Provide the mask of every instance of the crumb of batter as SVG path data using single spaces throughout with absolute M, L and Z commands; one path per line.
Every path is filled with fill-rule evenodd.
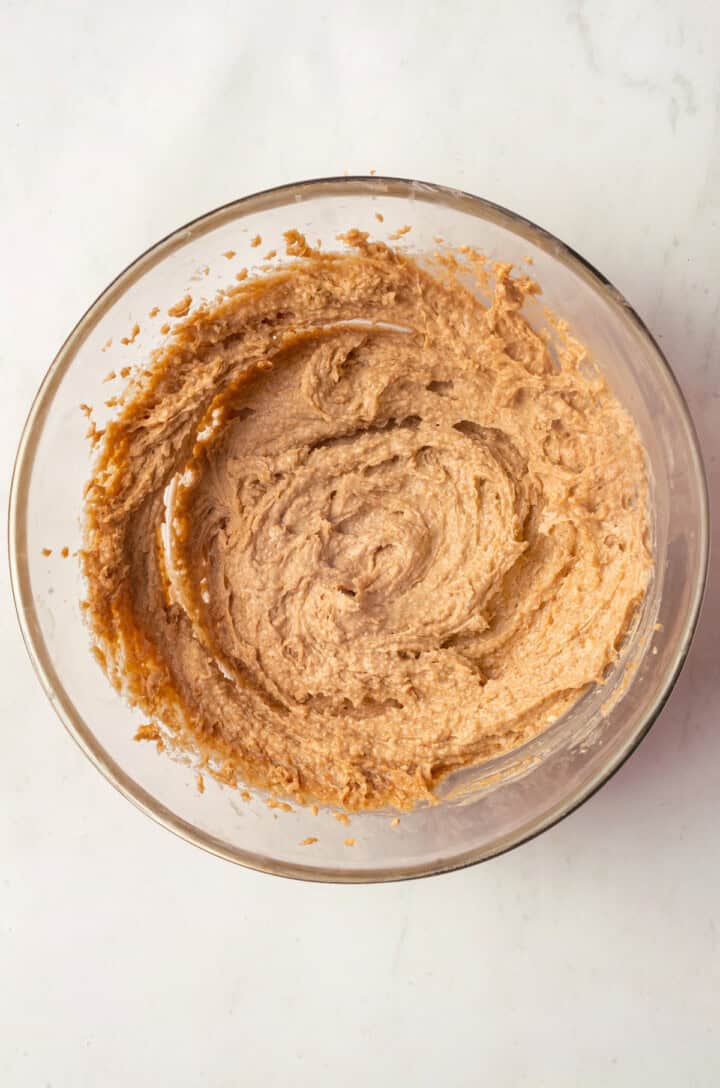
M 271 809 L 279 809 L 286 812 L 293 812 L 292 806 L 286 802 L 271 798 L 266 801 L 267 807 Z
M 333 814 L 337 821 L 346 826 L 350 824 L 350 820 L 347 814 L 342 812 L 337 812 Z
M 107 658 L 101 649 L 96 645 L 91 647 L 91 651 L 94 657 L 102 669 L 105 671 L 107 670 Z M 87 606 L 86 602 L 81 602 L 81 608 L 85 611 Z
M 317 816 L 319 812 L 319 808 L 318 808 L 317 804 L 313 803 L 310 806 L 310 811 L 313 816 Z
M 375 216 L 376 220 L 380 223 L 384 223 L 384 218 L 383 214 L 379 212 L 375 212 Z
M 299 844 L 303 846 L 307 846 L 315 844 L 319 841 L 317 837 L 309 836 L 301 840 Z
M 367 249 L 369 236 L 369 232 L 360 230 L 356 228 L 336 234 L 336 239 L 343 242 L 350 247 L 354 247 L 362 251 Z
M 207 765 L 208 771 L 217 782 L 235 788 L 238 786 L 237 770 L 232 760 L 226 758 L 219 767 Z
M 149 723 L 139 726 L 134 736 L 135 741 L 147 741 L 154 742 L 159 753 L 165 750 L 165 743 L 159 728 L 154 723 Z
M 132 344 L 135 340 L 140 332 L 140 328 L 139 324 L 135 323 L 133 327 L 129 336 L 121 338 L 121 344 L 126 346 Z
M 294 257 L 310 257 L 314 255 L 314 251 L 308 244 L 305 235 L 296 229 L 291 229 L 284 232 L 285 246 L 287 255 Z
M 409 225 L 405 225 L 390 233 L 389 238 L 392 240 L 398 240 L 409 232 L 411 231 L 412 227 Z
M 61 548 L 61 557 L 65 558 L 69 557 L 70 551 L 69 552 L 69 547 L 66 545 Z
M 117 378 L 116 370 L 110 370 L 103 379 L 103 383 L 107 383 Z
M 84 437 L 90 441 L 90 443 L 93 448 L 99 444 L 105 433 L 105 429 L 100 429 L 92 419 Z
M 85 403 L 81 403 L 79 407 L 82 413 L 89 419 L 93 410 L 91 406 Z
M 272 249 L 265 255 L 264 260 L 269 261 L 276 257 L 277 253 L 277 249 Z
M 236 250 L 228 249 L 222 254 L 225 258 L 229 260 L 233 259 L 236 255 Z
M 560 319 L 536 333 L 521 311 L 541 291 L 534 281 L 471 250 L 418 260 L 353 229 L 338 236 L 348 249 L 330 254 L 310 249 L 300 232 L 285 234 L 292 261 L 242 283 L 182 321 L 136 376 L 126 403 L 109 423 L 86 493 L 82 564 L 87 586 L 86 614 L 102 665 L 117 688 L 163 726 L 168 743 L 211 759 L 217 781 L 248 784 L 304 803 L 322 801 L 351 811 L 434 802 L 437 785 L 453 772 L 514 749 L 558 719 L 615 662 L 651 575 L 644 457 L 634 424 Z M 467 284 L 489 292 L 483 301 Z
M 256 248 L 260 246 L 262 242 L 262 237 L 260 234 L 256 234 L 250 241 L 250 247 Z
M 354 846 L 356 841 L 353 837 L 348 837 L 343 840 L 345 846 L 350 847 Z
M 248 790 L 244 789 L 240 793 L 241 798 L 244 802 L 248 802 L 252 800 L 252 796 Z
M 238 271 L 235 275 L 235 280 L 241 281 L 247 279 L 248 271 L 247 267 L 244 267 Z
M 160 310 L 159 306 L 155 306 L 149 311 L 148 315 L 151 319 L 155 317 L 159 314 Z
M 192 304 L 192 296 L 187 293 L 184 297 L 172 306 L 167 309 L 167 314 L 172 317 L 184 317 L 188 312 Z
M 390 825 L 391 827 L 395 827 L 399 826 L 401 821 L 399 817 L 395 817 L 390 820 Z
M 196 784 L 197 792 L 201 794 L 205 793 L 205 784 L 203 775 L 200 773 L 196 773 Z
M 43 546 L 42 551 L 42 555 L 46 557 L 50 557 L 52 554 L 52 549 Z
M 168 323 L 165 323 L 161 326 L 160 330 L 163 335 L 167 335 L 167 333 L 169 333 L 171 327 Z
M 105 343 L 101 349 L 101 351 L 105 352 L 106 351 L 112 346 L 113 340 L 111 336 Z

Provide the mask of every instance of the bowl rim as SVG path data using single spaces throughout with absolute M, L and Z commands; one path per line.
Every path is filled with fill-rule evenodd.
M 510 851 L 553 827 L 591 797 L 619 770 L 650 730 L 667 701 L 685 661 L 699 619 L 709 566 L 709 502 L 706 476 L 696 430 L 681 387 L 663 351 L 635 309 L 604 275 L 562 240 L 525 217 L 494 202 L 462 190 L 401 177 L 354 175 L 316 178 L 276 186 L 233 200 L 194 218 L 147 248 L 118 274 L 87 308 L 58 350 L 34 396 L 21 435 L 13 467 L 8 510 L 8 543 L 12 591 L 16 614 L 28 655 L 48 699 L 65 727 L 88 759 L 123 796 L 156 822 L 188 842 L 215 855 L 254 870 L 295 879 L 325 883 L 378 883 L 420 878 L 462 869 Z M 38 440 L 55 392 L 75 354 L 100 319 L 121 295 L 153 266 L 187 242 L 233 220 L 260 211 L 326 195 L 402 197 L 451 206 L 497 224 L 539 246 L 586 280 L 612 305 L 621 309 L 651 350 L 673 386 L 686 433 L 700 500 L 699 539 L 700 561 L 687 614 L 675 653 L 654 703 L 636 731 L 592 779 L 541 817 L 486 846 L 469 850 L 447 860 L 381 869 L 367 867 L 350 870 L 285 862 L 232 846 L 178 816 L 127 775 L 96 739 L 67 694 L 47 652 L 35 612 L 27 562 L 25 504 Z

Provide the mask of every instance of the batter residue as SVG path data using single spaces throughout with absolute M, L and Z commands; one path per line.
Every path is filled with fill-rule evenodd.
M 650 576 L 643 453 L 633 423 L 600 378 L 583 375 L 579 346 L 563 351 L 557 364 L 520 312 L 536 284 L 496 265 L 494 294 L 488 307 L 451 276 L 432 273 L 396 250 L 351 232 L 352 251 L 320 255 L 292 231 L 289 250 L 298 259 L 265 276 L 245 281 L 221 301 L 190 314 L 134 384 L 119 416 L 107 427 L 87 496 L 83 562 L 88 588 L 87 613 L 105 668 L 117 687 L 187 746 L 211 753 L 233 777 L 299 798 L 327 800 L 350 809 L 414 805 L 451 771 L 509 750 L 535 735 L 570 707 L 613 661 Z

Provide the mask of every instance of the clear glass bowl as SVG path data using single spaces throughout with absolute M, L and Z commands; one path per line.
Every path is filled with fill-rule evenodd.
M 643 737 L 662 708 L 685 658 L 698 616 L 706 572 L 708 545 L 707 497 L 700 452 L 686 404 L 665 358 L 638 316 L 611 284 L 560 241 L 523 218 L 475 196 L 434 185 L 400 179 L 357 177 L 302 182 L 250 196 L 207 214 L 155 245 L 118 276 L 81 319 L 53 361 L 32 406 L 17 455 L 10 505 L 10 555 L 15 599 L 24 638 L 43 687 L 66 727 L 96 767 L 128 798 L 167 828 L 222 857 L 268 872 L 312 880 L 379 881 L 431 874 L 481 861 L 531 838 L 577 807 L 613 773 Z M 542 325 L 544 304 L 568 320 L 634 418 L 647 451 L 651 480 L 655 573 L 636 630 L 604 685 L 588 692 L 565 717 L 521 749 L 448 779 L 437 805 L 417 809 L 392 826 L 390 811 L 355 815 L 348 829 L 325 807 L 317 816 L 297 805 L 291 813 L 270 809 L 259 791 L 249 801 L 207 776 L 205 793 L 198 793 L 194 769 L 132 739 L 143 718 L 117 695 L 94 660 L 80 605 L 84 590 L 76 557 L 62 558 L 61 548 L 78 549 L 83 487 L 90 473 L 91 455 L 80 403 L 94 404 L 99 425 L 112 387 L 103 381 L 108 372 L 142 360 L 159 341 L 162 318 L 148 321 L 148 311 L 157 305 L 163 313 L 189 290 L 196 302 L 232 282 L 239 267 L 258 265 L 267 249 L 282 248 L 282 232 L 294 226 L 331 250 L 337 233 L 354 226 L 382 239 L 407 223 L 413 230 L 404 240 L 414 252 L 434 250 L 438 236 L 455 245 L 466 243 L 497 259 L 519 263 L 530 256 L 544 295 L 526 311 L 532 324 Z M 132 344 L 121 344 L 137 321 L 141 331 Z M 258 249 L 249 244 L 256 233 L 264 240 Z M 309 835 L 319 840 L 311 846 L 300 844 Z

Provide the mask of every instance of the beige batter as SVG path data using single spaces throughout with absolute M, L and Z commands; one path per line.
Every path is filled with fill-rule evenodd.
M 568 708 L 611 664 L 649 580 L 644 456 L 632 422 L 600 379 L 583 376 L 577 345 L 555 362 L 519 311 L 537 285 L 496 265 L 494 298 L 488 308 L 450 275 L 432 275 L 408 257 L 351 231 L 349 251 L 321 256 L 291 231 L 292 263 L 237 288 L 220 303 L 191 314 L 148 368 L 106 433 L 87 494 L 84 562 L 89 618 L 105 667 L 116 685 L 185 744 L 222 761 L 225 774 L 302 799 L 318 798 L 352 809 L 414 805 L 451 771 L 509 750 L 535 735 Z

